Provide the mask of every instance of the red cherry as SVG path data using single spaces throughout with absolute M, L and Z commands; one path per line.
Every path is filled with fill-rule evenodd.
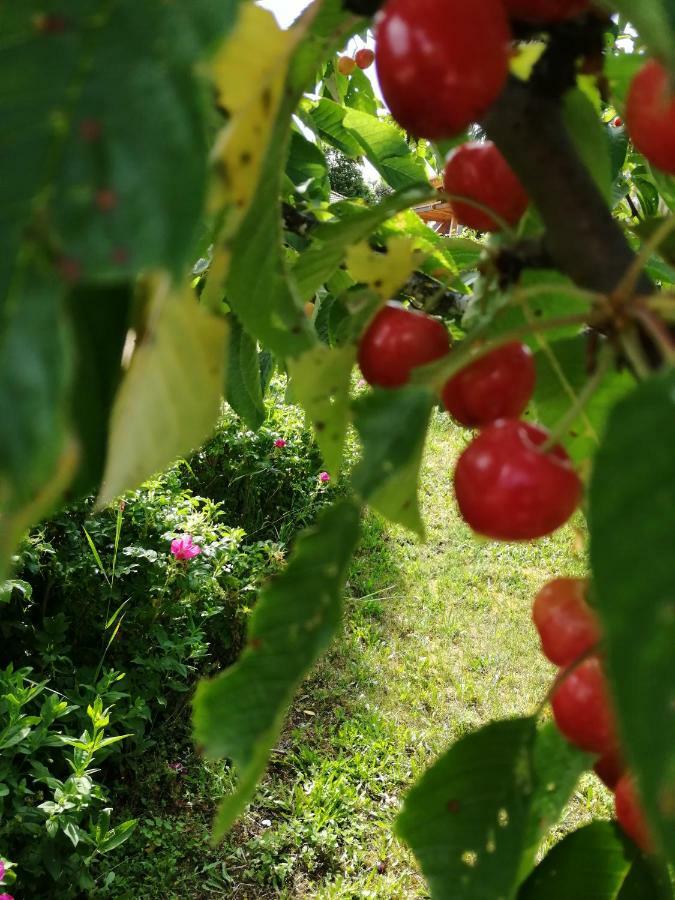
M 358 361 L 364 378 L 369 384 L 389 388 L 401 386 L 409 380 L 412 369 L 440 358 L 448 353 L 450 346 L 449 335 L 444 325 L 438 320 L 422 313 L 406 309 L 398 303 L 389 302 L 379 311 L 365 332 L 359 344 Z
M 445 384 L 442 393 L 443 403 L 450 414 L 460 423 L 468 427 L 484 426 L 501 418 L 517 418 L 527 406 L 534 390 L 536 371 L 533 356 L 529 348 L 519 342 L 510 342 L 486 354 L 467 366 Z
M 615 787 L 615 809 L 617 820 L 625 832 L 644 852 L 649 853 L 653 852 L 653 842 L 648 825 L 643 812 L 634 779 L 630 774 L 626 772 Z
M 495 212 L 497 216 L 511 226 L 518 222 L 528 207 L 528 197 L 520 182 L 494 143 L 487 141 L 483 143 L 466 143 L 453 152 L 447 161 L 444 174 L 444 188 L 449 195 L 469 198 Z M 470 204 L 451 199 L 452 208 L 459 223 L 479 231 L 499 231 L 503 226 L 486 211 Z
M 618 128 L 623 126 L 623 121 L 621 117 L 616 117 L 613 121 L 613 123 L 612 123 L 614 127 Z
M 368 69 L 373 63 L 375 59 L 375 54 L 373 50 L 369 48 L 360 48 L 355 55 L 355 61 L 358 67 L 363 70 Z
M 578 505 L 582 491 L 581 483 L 564 449 L 558 444 L 545 454 L 539 448 L 550 436 L 546 430 L 533 424 L 512 419 L 504 419 L 491 424 L 481 432 L 461 455 L 456 468 L 454 480 L 455 491 L 460 511 L 465 521 L 478 533 L 491 538 L 506 540 L 529 540 L 549 534 L 566 522 Z
M 337 68 L 340 73 L 345 76 L 349 76 L 353 72 L 356 67 L 356 61 L 352 58 L 347 56 L 343 56 L 338 59 Z
M 568 666 L 599 642 L 600 630 L 596 615 L 585 601 L 586 585 L 585 579 L 569 578 L 557 578 L 544 585 L 537 595 L 533 606 L 532 617 L 541 639 L 543 652 L 550 661 L 560 666 Z
M 650 163 L 667 173 L 675 174 L 675 95 L 671 92 L 669 75 L 666 69 L 656 60 L 649 60 L 634 77 L 628 92 L 626 110 L 626 121 L 634 144 Z
M 417 136 L 435 139 L 454 136 L 471 123 L 479 120 L 500 94 L 507 77 L 511 36 L 502 0 L 482 0 L 472 3 L 461 0 L 388 0 L 377 19 L 376 63 L 381 89 L 392 114 L 402 127 Z
M 600 662 L 596 656 L 592 656 L 581 663 L 568 674 L 554 692 L 551 698 L 551 704 L 557 727 L 569 741 L 584 750 L 604 754 L 615 751 L 617 746 L 616 730 L 610 700 Z
M 595 773 L 610 790 L 614 790 L 617 783 L 625 771 L 625 765 L 622 758 L 617 750 L 613 750 L 602 756 L 594 766 Z
M 505 0 L 505 6 L 510 17 L 516 19 L 529 22 L 540 23 L 559 22 L 580 15 L 589 9 L 589 0 Z

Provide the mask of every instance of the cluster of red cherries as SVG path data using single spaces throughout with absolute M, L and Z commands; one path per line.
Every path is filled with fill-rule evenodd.
M 441 391 L 442 403 L 458 423 L 479 430 L 456 464 L 454 486 L 460 513 L 474 531 L 491 539 L 528 540 L 548 535 L 567 521 L 582 499 L 582 484 L 567 454 L 545 429 L 521 419 L 534 391 L 536 376 L 533 354 L 522 342 L 512 342 L 475 348 L 475 358 L 446 382 Z M 594 12 L 590 0 L 423 0 L 387 0 L 377 19 L 376 67 L 384 96 L 398 123 L 414 135 L 431 139 L 452 138 L 484 115 L 505 87 L 513 43 L 510 21 L 542 27 Z M 544 586 L 534 602 L 533 616 L 546 657 L 562 669 L 551 694 L 552 712 L 560 732 L 575 745 L 600 757 L 594 770 L 614 793 L 617 818 L 628 835 L 647 852 L 653 847 L 632 775 L 625 771 L 599 649 L 601 635 L 598 621 L 586 598 L 586 581 L 561 577 Z M 458 221 L 478 231 L 496 231 L 516 225 L 530 204 L 525 189 L 493 143 L 466 143 L 449 155 L 443 182 Z M 376 314 L 360 340 L 358 361 L 365 380 L 374 387 L 395 388 L 409 383 L 414 369 L 441 359 L 452 351 L 446 326 L 434 318 L 391 301 Z M 626 100 L 626 123 L 636 147 L 657 167 L 675 174 L 675 102 L 667 72 L 659 62 L 650 59 L 635 77 Z
M 489 538 L 508 540 L 529 540 L 547 535 L 565 523 L 577 507 L 582 495 L 581 483 L 565 450 L 559 445 L 541 449 L 550 437 L 546 429 L 519 419 L 531 399 L 536 377 L 534 358 L 529 348 L 520 342 L 507 342 L 483 353 L 447 381 L 441 392 L 442 403 L 458 423 L 481 430 L 460 456 L 453 479 L 460 513 L 474 531 Z M 364 379 L 372 386 L 395 388 L 408 383 L 414 368 L 441 359 L 451 352 L 449 334 L 442 321 L 391 301 L 377 313 L 359 343 L 358 360 Z
M 572 743 L 584 750 L 599 755 L 594 771 L 614 793 L 617 819 L 627 834 L 646 852 L 652 852 L 653 842 L 641 808 L 634 779 L 626 770 L 621 755 L 613 711 L 603 672 L 599 648 L 601 633 L 598 619 L 586 599 L 587 584 L 585 580 L 574 578 L 557 578 L 546 584 L 534 599 L 532 618 L 539 634 L 544 655 L 562 670 L 549 699 L 558 730 Z
M 512 21 L 542 28 L 585 15 L 594 16 L 592 0 L 483 0 L 473 3 L 462 0 L 387 0 L 377 18 L 375 65 L 384 97 L 396 121 L 413 135 L 434 140 L 452 138 L 483 117 L 502 92 L 508 76 L 513 47 Z M 481 231 L 515 224 L 528 206 L 527 197 L 517 179 L 495 146 L 488 144 L 465 144 L 451 156 L 445 173 L 445 187 L 449 195 L 470 198 L 497 214 L 496 220 L 475 205 L 453 204 L 458 221 Z M 675 100 L 668 71 L 658 60 L 650 59 L 634 77 L 627 96 L 625 115 L 627 128 L 637 149 L 656 167 L 675 175 Z
M 462 518 L 479 534 L 505 540 L 531 539 L 550 533 L 566 521 L 579 503 L 583 488 L 565 450 L 557 444 L 544 451 L 549 435 L 545 429 L 519 419 L 533 394 L 536 372 L 531 350 L 519 342 L 507 342 L 485 353 L 448 380 L 440 393 L 444 405 L 459 424 L 482 429 L 460 456 L 453 481 Z M 550 700 L 558 730 L 573 744 L 600 756 L 594 771 L 615 794 L 616 817 L 628 835 L 646 852 L 653 847 L 632 777 L 623 768 L 615 724 L 598 650 L 601 635 L 598 620 L 585 598 L 586 584 L 583 579 L 559 578 L 547 584 L 536 597 L 532 614 L 547 658 L 562 669 Z M 413 368 L 444 357 L 451 350 L 448 332 L 439 320 L 390 302 L 378 312 L 359 343 L 358 360 L 364 379 L 372 386 L 395 388 L 408 384 Z

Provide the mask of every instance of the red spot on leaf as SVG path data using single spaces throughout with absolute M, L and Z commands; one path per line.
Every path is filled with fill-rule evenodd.
M 63 256 L 57 261 L 57 269 L 61 278 L 69 284 L 74 284 L 81 280 L 82 274 L 82 267 L 79 261 L 71 257 Z
M 59 34 L 64 32 L 67 27 L 67 21 L 65 17 L 55 14 L 47 14 L 44 13 L 33 16 L 33 22 L 34 26 L 37 31 L 44 34 Z
M 111 256 L 112 260 L 114 264 L 122 266 L 127 264 L 130 258 L 129 251 L 124 247 L 120 246 L 113 249 Z
M 96 192 L 95 203 L 98 209 L 103 212 L 109 212 L 117 206 L 118 196 L 116 192 L 111 189 L 102 189 Z
M 82 119 L 80 123 L 79 130 L 80 137 L 87 142 L 94 142 L 101 138 L 102 130 L 102 125 L 100 121 L 92 118 Z

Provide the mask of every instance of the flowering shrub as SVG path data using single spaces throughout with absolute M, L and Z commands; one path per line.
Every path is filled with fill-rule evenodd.
M 18 697 L 23 705 L 10 727 L 20 730 L 31 716 L 37 720 L 23 739 L 8 749 L 0 745 L 0 844 L 17 864 L 18 884 L 33 897 L 52 897 L 56 880 L 63 899 L 91 890 L 102 854 L 111 852 L 131 833 L 133 822 L 114 822 L 116 771 L 124 753 L 126 790 L 132 792 L 135 761 L 158 742 L 164 718 L 181 710 L 196 675 L 229 663 L 238 652 L 247 617 L 261 581 L 281 565 L 286 549 L 279 540 L 258 540 L 259 535 L 289 538 L 324 502 L 315 480 L 320 459 L 298 415 L 277 409 L 257 436 L 247 431 L 229 414 L 208 447 L 131 494 L 116 506 L 92 515 L 93 498 L 71 507 L 33 531 L 21 547 L 15 579 L 2 587 L 3 616 L 0 622 L 0 663 L 8 667 L 0 676 L 0 723 L 6 697 Z M 72 774 L 69 759 L 85 752 L 90 739 L 103 741 L 95 753 L 99 776 Z M 251 522 L 249 502 L 260 497 L 258 534 L 246 535 L 240 524 Z M 222 453 L 235 442 L 240 466 L 224 467 Z M 97 710 L 99 731 L 93 731 L 89 710 Z M 183 764 L 173 760 L 166 765 L 178 777 Z
M 182 537 L 174 539 L 171 543 L 171 552 L 176 559 L 182 561 L 186 561 L 191 559 L 198 555 L 202 552 L 202 548 L 198 545 L 193 543 L 193 539 L 191 535 L 186 535 Z

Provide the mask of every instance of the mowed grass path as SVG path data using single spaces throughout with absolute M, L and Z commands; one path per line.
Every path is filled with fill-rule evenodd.
M 116 897 L 265 898 L 422 898 L 428 895 L 411 856 L 392 834 L 392 824 L 408 785 L 453 741 L 490 720 L 532 712 L 546 694 L 554 671 L 541 655 L 530 615 L 533 595 L 552 576 L 584 574 L 584 543 L 572 525 L 538 543 L 511 545 L 477 541 L 456 513 L 451 483 L 454 463 L 469 437 L 440 414 L 434 418 L 425 455 L 422 501 L 428 539 L 424 543 L 370 515 L 365 521 L 363 538 L 350 572 L 344 630 L 329 653 L 301 688 L 268 773 L 252 805 L 220 848 L 208 845 L 209 826 L 217 798 L 232 787 L 228 770 L 220 764 L 206 765 L 191 753 L 174 801 L 130 843 L 140 848 L 126 875 L 115 881 Z M 552 839 L 594 815 L 609 816 L 609 796 L 592 774 L 584 777 Z M 154 859 L 144 856 L 148 839 Z M 134 893 L 125 894 L 126 884 L 135 885 Z
M 230 849 L 240 855 L 242 881 L 232 883 L 236 897 L 411 898 L 428 896 L 411 857 L 393 836 L 391 826 L 407 786 L 456 738 L 490 720 L 532 712 L 545 695 L 554 671 L 542 656 L 530 617 L 533 595 L 552 576 L 584 574 L 584 544 L 574 527 L 566 527 L 552 537 L 535 543 L 512 545 L 478 541 L 457 515 L 451 484 L 453 464 L 469 437 L 440 414 L 434 418 L 425 456 L 422 501 L 428 539 L 424 543 L 370 515 L 365 524 L 363 539 L 350 573 L 345 631 L 301 691 L 271 772 Z M 566 832 L 594 814 L 609 815 L 608 795 L 592 775 L 583 779 L 559 829 Z

